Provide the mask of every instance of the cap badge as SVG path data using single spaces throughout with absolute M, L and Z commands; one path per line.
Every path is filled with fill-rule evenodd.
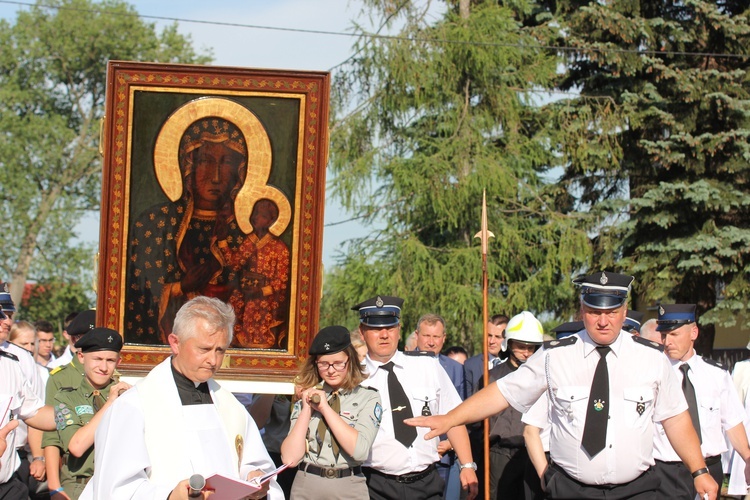
M 327 350 L 331 349 L 330 348 L 330 344 L 329 343 L 325 343 L 324 345 L 324 349 Z
M 600 399 L 596 399 L 598 400 L 595 400 L 593 406 L 595 411 L 601 411 L 605 408 L 604 407 L 605 402 Z
M 7 283 L 3 283 L 3 291 L 7 293 L 10 291 Z
M 108 340 L 109 343 L 112 343 L 113 341 L 113 337 L 111 336 L 109 336 L 107 340 Z
M 599 281 L 600 281 L 600 284 L 605 285 L 607 284 L 608 280 L 607 276 L 606 276 L 605 272 L 602 272 L 602 274 Z
M 659 308 L 659 315 L 662 315 L 662 317 L 665 313 L 665 311 L 663 307 L 661 305 Z
M 558 340 L 554 340 L 550 342 L 550 345 L 553 346 L 560 344 Z
M 384 305 L 384 303 L 381 297 L 379 295 L 376 300 L 375 305 L 379 308 L 383 307 Z

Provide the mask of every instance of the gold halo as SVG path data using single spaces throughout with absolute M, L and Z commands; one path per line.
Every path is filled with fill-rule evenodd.
M 247 176 L 234 202 L 234 209 L 237 222 L 243 232 L 248 233 L 252 230 L 249 219 L 253 207 L 256 201 L 262 198 L 268 198 L 276 202 L 279 209 L 279 218 L 268 230 L 278 237 L 287 227 L 291 219 L 291 206 L 285 195 L 275 187 L 267 185 L 272 165 L 272 152 L 269 137 L 264 127 L 254 113 L 236 102 L 224 98 L 206 97 L 188 102 L 176 110 L 163 125 L 157 138 L 154 150 L 154 164 L 157 180 L 166 196 L 173 202 L 180 198 L 184 187 L 179 165 L 179 143 L 186 129 L 193 123 L 201 118 L 215 116 L 234 123 L 244 135 L 248 153 Z

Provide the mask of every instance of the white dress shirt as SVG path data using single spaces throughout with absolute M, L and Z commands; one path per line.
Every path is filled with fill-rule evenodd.
M 54 359 L 51 359 L 47 366 L 48 369 L 51 370 L 60 366 L 63 366 L 71 362 L 73 357 L 73 353 L 68 345 L 60 356 Z
M 527 412 L 523 414 L 521 419 L 524 424 L 533 426 L 540 429 L 540 437 L 544 451 L 549 452 L 549 446 L 551 427 L 550 423 L 549 402 L 546 391 Z
M 744 402 L 745 416 L 744 422 L 746 435 L 750 438 L 750 389 L 750 359 L 735 363 L 732 378 L 735 386 L 740 395 L 740 399 Z M 728 495 L 745 495 L 750 487 L 745 481 L 744 471 L 745 467 L 745 462 L 735 450 L 732 450 L 730 468 L 728 491 Z
M 428 441 L 423 438 L 429 429 L 417 426 L 417 436 L 413 444 L 408 449 L 395 439 L 387 379 L 388 371 L 379 368 L 383 363 L 372 360 L 369 355 L 365 358 L 369 378 L 361 385 L 376 388 L 380 393 L 383 409 L 382 418 L 379 429 L 372 446 L 370 456 L 364 464 L 386 474 L 399 475 L 421 471 L 440 459 L 437 452 L 438 436 Z M 394 364 L 394 371 L 406 394 L 410 400 L 413 416 L 420 416 L 426 403 L 432 415 L 445 414 L 460 404 L 461 400 L 452 382 L 436 357 L 426 356 L 408 356 L 398 350 L 391 359 Z
M 744 409 L 737 394 L 729 372 L 724 369 L 706 362 L 693 351 L 693 356 L 689 358 L 687 362 L 677 361 L 672 361 L 673 370 L 681 386 L 682 380 L 682 374 L 678 368 L 686 362 L 689 366 L 688 376 L 695 389 L 700 423 L 702 442 L 701 447 L 704 457 L 710 457 L 720 455 L 728 449 L 725 438 L 724 431 L 730 429 L 743 422 L 745 417 Z M 658 423 L 654 443 L 654 455 L 656 459 L 667 462 L 682 461 L 679 457 L 667 439 L 663 426 Z
M 585 330 L 555 343 L 558 347 L 540 349 L 516 371 L 497 381 L 499 389 L 511 405 L 522 412 L 527 411 L 546 390 L 550 401 L 551 423 L 550 450 L 552 461 L 564 469 L 569 476 L 583 483 L 594 485 L 629 483 L 654 464 L 653 453 L 654 422 L 672 417 L 686 410 L 687 406 L 679 382 L 666 357 L 660 350 L 643 344 L 644 340 L 622 331 L 616 340 L 610 345 L 611 351 L 607 356 L 610 387 L 609 419 L 605 449 L 591 459 L 582 447 L 581 443 L 593 376 L 600 357 L 595 351 L 596 345 Z
M 24 419 L 34 416 L 43 405 L 43 401 L 32 391 L 20 367 L 20 362 L 5 355 L 0 354 L 0 427 L 7 425 L 12 414 L 14 419 Z M 8 445 L 0 460 L 0 484 L 6 483 L 20 465 L 20 459 L 16 450 L 19 446 L 18 428 L 9 434 L 6 440 Z

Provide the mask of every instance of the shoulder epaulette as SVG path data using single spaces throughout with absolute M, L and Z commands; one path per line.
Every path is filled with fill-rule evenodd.
M 408 356 L 425 357 L 430 357 L 434 358 L 438 356 L 434 353 L 430 351 L 405 351 L 402 353 Z
M 15 354 L 2 350 L 0 350 L 0 356 L 6 357 L 15 361 L 19 361 L 19 359 Z
M 720 362 L 712 359 L 710 358 L 702 357 L 703 361 L 710 365 L 718 368 L 723 370 L 727 370 L 727 367 Z
M 643 338 L 643 337 L 632 335 L 632 339 L 637 343 L 649 347 L 659 350 L 660 352 L 664 352 L 664 346 L 657 342 Z
M 566 346 L 574 345 L 577 342 L 578 338 L 577 336 L 570 336 L 562 339 L 557 340 L 557 339 L 549 341 L 545 341 L 543 344 L 545 350 L 550 349 Z
M 58 366 L 56 367 L 50 371 L 50 376 L 51 376 L 57 373 L 63 369 L 65 367 L 63 366 Z
M 365 389 L 368 389 L 373 391 L 378 392 L 378 389 L 374 387 L 361 385 L 359 386 Z

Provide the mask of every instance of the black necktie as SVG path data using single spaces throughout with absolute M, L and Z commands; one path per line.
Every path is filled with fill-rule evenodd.
M 688 376 L 689 365 L 687 363 L 683 363 L 679 368 L 683 375 L 682 388 L 684 395 L 688 405 L 688 411 L 700 442 L 702 445 L 702 438 L 700 424 L 697 401 L 694 387 Z
M 589 406 L 586 415 L 582 441 L 582 446 L 592 458 L 605 448 L 607 431 L 607 424 L 609 413 L 609 379 L 606 358 L 611 349 L 607 346 L 600 346 L 595 349 L 599 352 L 600 359 L 596 367 L 592 383 L 589 399 Z
M 390 401 L 394 432 L 395 438 L 406 447 L 409 448 L 417 437 L 417 429 L 404 423 L 404 420 L 413 417 L 413 415 L 409 400 L 401 384 L 393 371 L 394 366 L 393 361 L 380 366 L 388 372 L 388 389 Z

